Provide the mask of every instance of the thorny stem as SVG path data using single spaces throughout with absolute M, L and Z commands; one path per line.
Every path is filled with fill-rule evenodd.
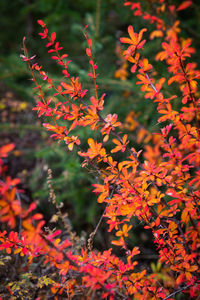
M 27 49 L 25 43 L 25 38 L 23 41 L 23 48 L 26 60 L 27 60 L 28 65 L 30 72 L 31 70 L 32 78 L 33 80 L 40 93 L 40 95 L 39 95 L 42 99 L 42 100 L 45 105 L 47 104 L 44 98 L 44 96 L 40 85 L 38 85 L 38 84 L 33 71 L 31 66 L 29 57 Z M 57 126 L 57 123 L 53 115 L 52 114 L 51 112 L 51 116 L 56 126 Z
M 105 216 L 104 214 L 105 214 L 107 206 L 108 206 L 108 202 L 97 224 L 93 232 L 91 233 L 90 233 L 88 241 L 88 247 L 89 251 L 92 251 L 93 243 L 94 236 L 95 236 L 100 226 L 102 221 Z M 114 190 L 113 188 L 112 195 L 114 191 Z
M 199 112 L 198 107 L 196 103 L 195 95 L 192 92 L 191 85 L 186 72 L 183 62 L 180 56 L 179 58 L 180 66 L 187 84 L 189 89 L 190 98 L 194 106 L 195 110 L 195 118 L 196 124 L 198 131 L 197 129 L 198 136 L 199 138 L 200 122 L 198 116 Z
M 182 291 L 187 289 L 194 284 L 190 284 L 186 286 L 182 288 L 181 288 L 178 290 L 172 293 L 163 299 L 164 300 L 166 300 L 174 296 L 178 293 L 182 292 Z

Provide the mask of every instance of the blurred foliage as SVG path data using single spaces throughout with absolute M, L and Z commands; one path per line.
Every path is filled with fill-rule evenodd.
M 119 66 L 119 57 L 116 53 L 116 47 L 119 43 L 119 37 L 127 35 L 126 31 L 129 24 L 133 25 L 136 31 L 146 26 L 150 31 L 153 26 L 146 23 L 140 18 L 134 17 L 130 9 L 123 6 L 123 1 L 109 0 L 78 0 L 74 1 L 66 0 L 0 0 L 0 81 L 3 83 L 0 88 L 1 143 L 6 140 L 13 140 L 16 144 L 18 165 L 15 171 L 22 180 L 22 185 L 29 191 L 30 197 L 29 202 L 33 199 L 40 200 L 40 209 L 48 219 L 52 213 L 48 202 L 48 190 L 46 181 L 48 168 L 52 168 L 54 180 L 53 184 L 58 201 L 63 202 L 77 231 L 86 226 L 94 226 L 97 222 L 100 209 L 96 203 L 95 197 L 91 192 L 91 183 L 96 182 L 95 174 L 91 175 L 90 171 L 82 168 L 80 158 L 66 150 L 66 146 L 50 140 L 47 133 L 43 129 L 41 124 L 44 120 L 38 121 L 36 114 L 30 111 L 36 100 L 27 67 L 20 57 L 23 36 L 27 37 L 30 55 L 38 54 L 36 58 L 44 67 L 55 81 L 59 82 L 61 78 L 61 73 L 58 67 L 49 59 L 44 42 L 38 38 L 39 26 L 35 20 L 42 19 L 48 26 L 50 31 L 55 31 L 58 38 L 72 62 L 69 66 L 71 72 L 79 76 L 83 86 L 89 90 L 89 94 L 93 95 L 93 87 L 87 75 L 89 67 L 85 51 L 86 43 L 83 35 L 84 25 L 89 24 L 89 34 L 94 42 L 95 57 L 99 67 L 99 94 L 106 92 L 104 116 L 108 113 L 118 113 L 120 121 L 124 121 L 131 109 L 136 113 L 139 122 L 151 132 L 158 130 L 157 115 L 154 104 L 144 100 L 143 95 L 135 84 L 137 79 L 128 72 L 128 78 L 124 80 L 116 79 L 114 75 Z M 183 24 L 182 35 L 194 38 L 194 45 L 198 50 L 200 41 L 200 13 L 198 0 L 196 0 L 195 8 L 179 13 Z M 155 50 L 159 51 L 159 43 L 156 39 L 146 43 L 144 54 L 156 67 L 158 78 L 165 77 L 165 65 L 155 62 Z M 7 102 L 6 90 L 14 91 L 13 97 L 17 100 L 18 115 L 13 108 L 13 101 Z M 87 131 L 82 130 L 79 134 L 84 146 L 88 137 Z M 136 148 L 142 148 L 136 144 L 133 137 L 132 143 Z M 149 6 L 152 1 L 144 1 L 144 5 Z M 1 116 L 3 111 L 8 112 L 5 116 Z M 181 2 L 175 0 L 174 4 Z M 144 36 L 148 39 L 148 33 Z

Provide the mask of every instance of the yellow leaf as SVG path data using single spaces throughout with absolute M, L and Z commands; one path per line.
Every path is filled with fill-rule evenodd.
M 16 254 L 20 253 L 22 249 L 20 248 L 14 250 L 14 254 Z

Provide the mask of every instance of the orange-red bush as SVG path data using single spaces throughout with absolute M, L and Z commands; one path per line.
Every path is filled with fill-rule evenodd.
M 157 60 L 165 61 L 168 67 L 168 79 L 164 78 L 154 79 L 151 58 L 143 57 L 143 49 L 145 45 L 144 35 L 147 29 L 141 29 L 139 33 L 135 32 L 132 26 L 128 26 L 128 36 L 120 39 L 125 48 L 123 57 L 132 64 L 131 72 L 135 73 L 145 98 L 156 103 L 159 114 L 160 131 L 151 136 L 152 144 L 147 146 L 143 156 L 132 147 L 127 134 L 120 133 L 121 127 L 117 114 L 103 116 L 104 95 L 99 95 L 97 82 L 98 74 L 92 51 L 92 40 L 88 37 L 86 25 L 84 34 L 88 44 L 86 51 L 92 71 L 88 75 L 94 83 L 95 95 L 90 97 L 78 79 L 69 73 L 67 55 L 62 53 L 62 48 L 56 38 L 56 32 L 50 33 L 42 20 L 37 21 L 42 26 L 41 38 L 47 41 L 46 45 L 51 56 L 61 67 L 64 78 L 57 86 L 40 65 L 32 63 L 32 58 L 28 54 L 24 39 L 24 59 L 28 64 L 37 91 L 37 95 L 40 99 L 34 109 L 38 112 L 38 117 L 45 116 L 48 121 L 42 125 L 52 133 L 52 138 L 64 142 L 70 151 L 75 150 L 84 159 L 83 166 L 89 165 L 99 174 L 100 182 L 94 185 L 94 192 L 98 195 L 97 202 L 107 204 L 103 217 L 108 225 L 108 231 L 115 234 L 112 244 L 124 250 L 123 260 L 112 253 L 112 247 L 103 253 L 92 249 L 92 238 L 96 232 L 91 234 L 88 246 L 79 251 L 76 246 L 76 242 L 69 233 L 67 238 L 60 237 L 66 230 L 47 233 L 43 230 L 44 220 L 41 214 L 33 214 L 34 204 L 24 211 L 18 198 L 19 192 L 15 186 L 18 180 L 5 179 L 1 183 L 0 220 L 14 230 L 17 220 L 21 219 L 22 227 L 20 232 L 1 232 L 0 249 L 27 257 L 26 268 L 30 270 L 33 263 L 42 258 L 57 275 L 53 277 L 48 274 L 38 284 L 41 289 L 46 285 L 51 285 L 49 292 L 54 294 L 55 298 L 105 299 L 175 299 L 175 295 L 181 292 L 192 298 L 199 296 L 199 255 L 200 239 L 199 235 L 200 185 L 200 166 L 199 96 L 197 81 L 200 77 L 200 73 L 195 63 L 190 63 L 190 56 L 195 50 L 191 46 L 191 39 L 180 38 L 180 23 L 175 19 L 177 11 L 186 9 L 193 1 L 185 1 L 178 7 L 168 5 L 166 0 L 155 1 L 157 14 L 153 16 L 142 10 L 140 2 L 125 1 L 125 5 L 131 7 L 135 14 L 156 25 L 156 30 L 150 33 L 150 39 L 162 37 L 162 51 L 155 56 Z M 136 217 L 152 232 L 159 255 L 159 261 L 163 266 L 160 273 L 155 267 L 152 273 L 144 269 L 137 268 L 137 262 L 135 258 L 140 252 L 139 247 L 129 248 L 127 241 L 130 232 L 135 230 L 132 224 L 132 217 Z M 92 131 L 99 131 L 101 138 L 99 142 L 89 137 L 87 151 L 82 150 L 80 137 L 73 133 L 74 129 L 89 126 Z M 52 91 L 54 97 L 58 96 L 64 100 L 56 101 L 46 100 L 42 87 L 37 81 L 35 72 L 39 73 Z M 171 27 L 166 24 L 159 14 L 167 11 L 175 21 Z M 181 92 L 180 95 L 169 94 L 165 89 L 174 82 Z M 0 149 L 1 157 L 6 156 L 12 145 Z M 116 152 L 123 152 L 126 158 L 120 161 L 116 157 Z M 174 108 L 174 101 L 181 103 L 180 110 Z M 108 140 L 113 143 L 110 152 L 106 146 Z M 11 295 L 14 289 L 12 283 L 9 288 Z M 1 177 L 3 173 L 3 165 L 1 160 Z M 64 126 L 59 123 L 61 119 L 65 122 Z

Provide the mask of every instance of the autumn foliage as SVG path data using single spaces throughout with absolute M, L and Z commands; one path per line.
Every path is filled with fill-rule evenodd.
M 118 51 L 122 64 L 115 77 L 125 80 L 128 66 L 137 80 L 136 92 L 140 88 L 144 95 L 144 101 L 154 102 L 158 108 L 160 129 L 152 134 L 140 126 L 134 113 L 130 113 L 124 123 L 118 119 L 117 114 L 104 114 L 104 102 L 105 94 L 101 95 L 98 90 L 98 68 L 93 55 L 93 41 L 88 35 L 86 25 L 84 33 L 87 43 L 86 53 L 91 70 L 88 74 L 94 86 L 94 95 L 90 95 L 78 78 L 69 73 L 68 67 L 70 61 L 56 37 L 56 32 L 50 33 L 44 22 L 39 20 L 42 30 L 39 34 L 44 41 L 51 57 L 62 69 L 63 78 L 59 84 L 55 83 L 41 65 L 32 62 L 34 57 L 29 56 L 24 38 L 23 44 L 24 54 L 23 58 L 28 64 L 39 100 L 34 108 L 39 117 L 45 117 L 44 127 L 50 132 L 53 139 L 64 142 L 70 151 L 75 151 L 83 160 L 82 167 L 90 166 L 98 175 L 99 181 L 93 185 L 92 190 L 97 196 L 97 200 L 105 209 L 100 221 L 107 222 L 107 230 L 113 238 L 109 249 L 103 252 L 93 249 L 93 242 L 98 226 L 89 236 L 87 245 L 80 247 L 79 239 L 64 222 L 63 229 L 45 231 L 45 223 L 43 215 L 36 212 L 36 203 L 24 208 L 19 197 L 22 192 L 17 186 L 20 180 L 6 177 L 4 159 L 15 146 L 11 144 L 0 148 L 0 196 L 0 220 L 6 229 L 0 232 L 0 250 L 23 263 L 22 273 L 32 274 L 34 286 L 28 281 L 24 290 L 19 282 L 9 282 L 7 288 L 11 299 L 26 299 L 43 299 L 44 295 L 51 295 L 55 299 L 121 299 L 174 299 L 179 292 L 188 298 L 197 298 L 200 293 L 199 253 L 200 245 L 200 194 L 199 190 L 200 184 L 200 117 L 199 113 L 200 97 L 197 83 L 200 77 L 196 63 L 191 62 L 191 56 L 195 51 L 190 38 L 186 39 L 181 36 L 181 26 L 177 18 L 177 12 L 186 9 L 192 5 L 192 1 L 184 1 L 177 7 L 163 0 L 158 0 L 153 2 L 156 7 L 155 16 L 142 9 L 142 2 L 127 1 L 123 3 L 133 11 L 134 15 L 144 19 L 147 25 L 137 33 L 130 24 L 126 37 L 120 39 L 122 52 Z M 151 269 L 138 266 L 137 257 L 141 251 L 138 247 L 131 247 L 129 240 L 130 233 L 134 234 L 133 219 L 135 216 L 147 230 L 151 230 L 159 257 L 158 266 Z M 159 78 L 155 71 L 151 57 L 144 57 L 143 52 L 146 45 L 146 39 L 160 38 L 161 44 L 155 59 L 162 61 L 168 72 L 168 78 Z M 127 131 L 127 125 L 137 132 L 139 143 L 145 139 L 145 151 L 137 151 L 131 144 Z M 86 150 L 76 132 L 82 127 L 89 127 L 91 132 Z M 46 96 L 42 86 L 38 81 L 38 75 L 47 83 L 54 99 Z M 50 272 L 37 274 L 37 263 L 41 269 L 48 265 Z M 51 184 L 51 174 L 49 170 L 49 185 L 52 200 L 55 196 Z M 169 25 L 165 20 L 164 15 L 171 16 L 173 23 Z M 148 22 L 155 25 L 155 30 L 148 33 Z M 117 246 L 123 254 L 118 257 L 113 250 Z M 178 93 L 172 95 L 170 87 L 174 84 Z M 62 218 L 60 207 L 54 202 L 58 211 L 58 217 Z M 94 131 L 99 133 L 99 139 L 92 138 Z M 31 295 L 27 291 L 32 288 Z

